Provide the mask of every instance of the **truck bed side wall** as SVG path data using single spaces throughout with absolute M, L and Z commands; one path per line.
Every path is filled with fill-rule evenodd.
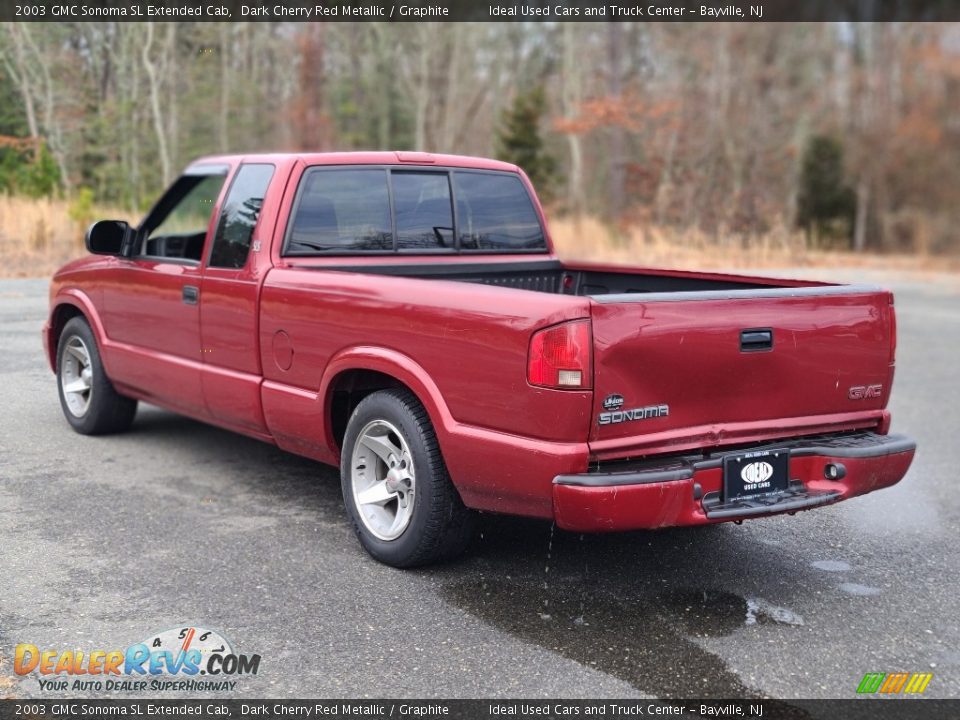
M 555 391 L 532 387 L 525 382 L 529 338 L 533 330 L 562 321 L 590 316 L 588 300 L 461 283 L 300 268 L 271 270 L 261 294 L 260 342 L 264 377 L 264 408 L 269 429 L 280 445 L 336 463 L 339 451 L 333 444 L 325 413 L 326 392 L 337 380 L 330 375 L 352 368 L 385 371 L 415 390 L 430 414 L 452 477 L 468 504 L 547 516 L 550 512 L 550 476 L 536 488 L 530 487 L 532 472 L 524 471 L 524 464 L 548 462 L 561 467 L 584 467 L 592 398 L 591 391 Z M 292 365 L 284 370 L 288 349 L 292 346 Z M 529 448 L 527 453 L 516 453 L 517 442 Z

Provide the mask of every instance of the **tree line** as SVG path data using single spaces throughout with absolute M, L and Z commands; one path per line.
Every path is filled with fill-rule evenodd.
M 285 150 L 406 149 L 499 156 L 523 165 L 550 199 L 551 212 L 600 216 L 614 227 L 645 223 L 703 230 L 721 237 L 761 235 L 776 227 L 802 227 L 813 244 L 884 250 L 957 251 L 954 228 L 960 205 L 960 26 L 935 24 L 439 23 L 100 23 L 4 24 L 0 29 L 0 189 L 32 195 L 85 193 L 132 210 L 145 208 L 191 158 L 210 153 Z

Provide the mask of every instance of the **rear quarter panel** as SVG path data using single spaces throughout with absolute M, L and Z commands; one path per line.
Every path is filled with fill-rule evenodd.
M 319 391 L 326 368 L 333 359 L 357 348 L 378 347 L 406 357 L 437 387 L 453 421 L 489 430 L 549 441 L 586 441 L 593 394 L 589 391 L 558 391 L 532 387 L 526 383 L 526 361 L 530 335 L 534 330 L 568 319 L 589 317 L 589 300 L 449 281 L 428 280 L 316 269 L 301 268 L 271 270 L 261 294 L 260 348 L 265 380 L 309 393 Z M 314 427 L 303 427 L 304 440 L 323 438 L 322 418 L 318 416 Z M 288 361 L 274 351 L 281 333 L 288 335 L 279 345 L 286 353 L 291 345 L 293 356 L 289 369 L 282 369 Z

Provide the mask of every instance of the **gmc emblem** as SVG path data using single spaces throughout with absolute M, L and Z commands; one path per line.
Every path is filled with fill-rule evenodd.
M 848 397 L 851 400 L 860 400 L 881 397 L 883 388 L 882 384 L 872 384 L 874 385 L 860 386 L 853 386 L 849 388 Z

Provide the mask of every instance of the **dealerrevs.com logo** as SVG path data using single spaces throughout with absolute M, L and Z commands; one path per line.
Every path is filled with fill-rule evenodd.
M 14 670 L 17 675 L 37 674 L 41 690 L 56 691 L 118 691 L 122 692 L 183 690 L 188 691 L 233 691 L 236 685 L 235 675 L 257 675 L 261 658 L 259 654 L 246 655 L 235 652 L 231 643 L 217 632 L 194 626 L 184 626 L 154 634 L 124 650 L 95 650 L 91 651 L 44 649 L 32 644 L 18 644 L 15 649 Z

